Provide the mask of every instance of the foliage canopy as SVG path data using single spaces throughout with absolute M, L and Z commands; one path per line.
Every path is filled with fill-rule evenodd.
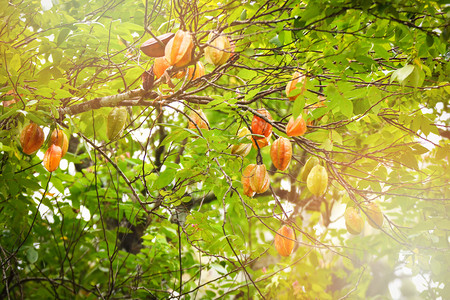
M 445 1 L 409 0 L 381 1 L 338 0 L 290 1 L 164 1 L 160 0 L 64 1 L 0 0 L 0 26 L 0 192 L 0 259 L 2 274 L 1 298 L 47 299 L 52 298 L 153 299 L 174 298 L 361 299 L 407 298 L 436 299 L 450 295 L 448 279 L 450 270 L 449 107 L 450 89 L 449 6 Z M 192 33 L 195 50 L 189 68 L 199 61 L 205 65 L 205 75 L 195 80 L 174 77 L 182 68 L 172 67 L 159 79 L 153 79 L 153 60 L 138 49 L 147 39 L 180 29 Z M 293 158 L 287 171 L 277 171 L 271 162 L 270 147 L 253 148 L 246 157 L 231 153 L 232 146 L 250 142 L 239 130 L 250 127 L 259 107 L 271 112 L 273 133 L 268 142 L 285 135 L 288 119 L 302 115 L 309 127 L 304 135 L 290 138 Z M 49 173 L 41 163 L 53 129 L 63 129 L 70 137 L 69 149 L 56 172 Z M 264 163 L 271 179 L 269 190 L 250 198 L 244 194 L 241 179 L 245 166 Z M 326 169 L 328 184 L 325 194 L 317 196 L 310 193 L 300 170 L 311 156 Z M 226 36 L 231 42 L 230 57 L 223 65 L 214 66 L 203 57 L 211 34 Z M 20 146 L 20 133 L 31 121 L 43 127 L 47 140 L 37 154 L 25 155 Z M 280 257 L 273 244 L 275 233 L 285 224 L 295 231 L 295 249 L 289 257 Z M 107 140 L 108 113 L 116 106 L 128 108 L 126 127 L 114 141 Z M 354 207 L 366 223 L 361 235 L 348 234 L 343 213 L 348 206 Z M 378 202 L 385 220 L 379 229 L 368 226 L 368 206 Z M 206 114 L 209 130 L 187 125 L 200 109 Z M 295 71 L 306 76 L 305 90 L 300 82 L 287 96 L 285 90 Z

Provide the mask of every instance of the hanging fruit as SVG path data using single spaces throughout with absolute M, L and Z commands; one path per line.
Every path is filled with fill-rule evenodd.
M 253 196 L 255 193 L 252 189 L 250 185 L 250 179 L 253 173 L 254 173 L 254 169 L 256 168 L 256 164 L 249 164 L 243 171 L 241 182 L 243 186 L 243 193 L 249 197 L 253 197 Z
M 140 48 L 142 52 L 148 56 L 153 57 L 160 57 L 164 56 L 165 52 L 165 48 L 169 41 L 174 37 L 174 33 L 168 33 L 158 36 L 157 35 L 158 40 L 162 42 L 162 46 L 155 38 L 152 38 L 146 41 L 142 44 Z
M 143 89 L 146 91 L 148 91 L 152 89 L 154 84 L 154 75 L 153 68 L 151 68 L 151 69 L 147 71 L 147 70 L 143 72 L 141 76 Z
M 155 59 L 153 67 L 153 71 L 156 78 L 159 79 L 164 73 L 170 65 L 165 58 L 166 57 L 159 57 Z
M 383 224 L 384 218 L 380 208 L 379 205 L 373 202 L 371 202 L 366 205 L 366 212 L 368 217 L 367 220 L 370 226 L 377 229 L 381 228 Z
M 188 71 L 188 79 L 191 80 L 195 80 L 205 75 L 205 68 L 203 64 L 199 61 L 198 61 L 195 66 L 189 68 Z
M 20 138 L 20 142 L 22 149 L 22 150 L 25 154 L 30 155 L 38 150 L 43 145 L 45 138 L 45 136 L 43 130 L 36 124 L 31 122 L 31 123 L 24 128 L 21 133 Z
M 62 155 L 62 151 L 61 147 L 56 145 L 57 144 L 51 144 L 49 148 L 47 150 L 44 155 L 43 162 L 45 168 L 50 172 L 51 172 L 55 171 L 58 167 L 61 160 Z
M 283 171 L 287 169 L 290 163 L 292 155 L 292 147 L 290 142 L 289 139 L 280 136 L 272 145 L 271 147 L 270 154 L 272 161 L 274 165 L 278 170 Z
M 270 178 L 268 173 L 264 164 L 260 164 L 255 167 L 250 175 L 250 186 L 253 191 L 257 193 L 263 193 L 268 190 L 270 183 Z
M 286 127 L 286 133 L 288 136 L 292 136 L 294 137 L 303 135 L 306 131 L 307 130 L 306 123 L 301 114 L 295 119 L 295 121 L 293 117 L 290 118 Z
M 295 72 L 292 77 L 292 80 L 288 82 L 288 83 L 285 90 L 286 94 L 290 101 L 295 101 L 297 97 L 305 92 L 306 88 L 307 77 L 299 72 Z M 300 89 L 300 93 L 294 96 L 290 96 L 291 92 L 296 89 Z
M 209 123 L 206 117 L 206 116 L 201 109 L 200 110 L 192 111 L 191 112 L 189 115 L 190 119 L 191 119 L 195 122 L 193 123 L 190 121 L 189 120 L 188 127 L 190 129 L 194 129 L 198 128 L 193 124 L 195 123 L 200 129 L 204 129 L 208 130 L 209 128 Z
M 328 181 L 328 177 L 326 169 L 323 166 L 319 165 L 315 165 L 311 170 L 308 175 L 307 180 L 307 186 L 309 190 L 313 195 L 320 196 L 324 194 L 327 188 Z
M 62 130 L 56 129 L 52 132 L 50 139 L 50 145 L 53 144 L 57 145 L 57 146 L 61 147 L 62 150 L 61 157 L 64 157 L 68 149 L 69 144 L 67 136 Z
M 275 247 L 278 253 L 282 256 L 286 257 L 290 255 L 295 245 L 295 237 L 293 229 L 285 225 L 283 225 L 277 232 L 275 236 Z
M 236 144 L 231 147 L 231 153 L 234 154 L 244 157 L 248 155 L 251 149 L 252 145 L 251 143 L 244 143 L 240 144 Z M 247 136 L 246 140 L 249 139 L 250 134 L 251 134 L 247 127 L 244 127 L 239 130 L 238 135 L 239 138 L 242 138 Z
M 307 180 L 307 178 L 311 170 L 314 166 L 319 164 L 319 160 L 317 157 L 313 156 L 306 161 L 306 162 L 304 166 L 301 170 L 300 175 L 300 180 L 304 182 L 308 181 Z
M 258 149 L 258 145 L 260 150 L 261 149 L 269 145 L 270 143 L 270 138 L 271 140 L 272 132 L 268 137 L 257 139 L 255 140 L 254 138 L 250 139 L 252 140 L 253 147 L 256 149 Z
M 251 137 L 255 140 L 265 139 L 264 138 L 264 137 L 268 138 L 271 135 L 272 131 L 272 125 L 260 117 L 255 115 L 254 115 L 252 120 L 251 127 L 252 134 L 262 135 L 261 136 L 255 136 Z M 264 116 L 269 120 L 271 121 L 273 120 L 270 114 L 266 109 L 262 108 L 257 110 L 258 113 Z
M 194 47 L 193 39 L 190 33 L 180 30 L 178 30 L 173 39 L 169 41 L 165 49 L 165 57 L 167 61 L 171 66 L 182 67 L 187 65 L 190 63 L 192 55 L 192 51 Z
M 230 56 L 230 42 L 227 36 L 222 35 L 218 36 L 214 39 L 215 35 L 211 32 L 208 37 L 210 46 L 205 47 L 205 57 L 206 61 L 215 65 L 215 66 L 219 66 L 223 64 L 227 61 Z
M 120 137 L 121 134 L 125 126 L 127 118 L 127 111 L 125 107 L 114 107 L 112 111 L 109 114 L 107 120 L 107 136 L 110 141 L 113 141 Z
M 354 207 L 347 207 L 347 208 L 344 214 L 345 224 L 347 229 L 349 233 L 356 235 L 361 233 L 363 229 L 364 225 L 364 222 L 362 218 Z

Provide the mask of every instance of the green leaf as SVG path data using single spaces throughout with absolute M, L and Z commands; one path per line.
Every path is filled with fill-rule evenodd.
M 256 76 L 256 72 L 252 70 L 246 69 L 241 69 L 238 74 L 238 76 L 245 80 L 249 80 L 252 79 Z
M 352 101 L 348 100 L 344 98 L 341 98 L 339 105 L 340 105 L 340 110 L 347 118 L 351 118 L 353 115 L 353 105 Z
M 309 3 L 305 10 L 301 15 L 301 20 L 306 22 L 307 21 L 311 21 L 315 19 L 321 15 L 320 6 L 318 3 L 310 2 L 312 3 Z
M 292 114 L 295 120 L 299 115 L 303 113 L 303 111 L 305 104 L 305 97 L 302 95 L 298 95 L 293 105 Z
M 408 76 L 413 72 L 415 68 L 414 65 L 406 65 L 406 66 L 393 72 L 391 76 L 390 82 L 392 82 L 395 80 L 396 80 L 401 84 L 405 81 Z
M 155 181 L 154 186 L 157 189 L 161 189 L 164 187 L 168 186 L 174 179 L 175 175 L 177 172 L 177 170 L 173 169 L 167 169 L 160 173 L 160 174 L 157 180 Z
M 32 264 L 36 263 L 38 259 L 38 252 L 32 247 L 28 247 L 26 251 L 27 260 Z
M 21 66 L 21 59 L 19 54 L 14 54 L 12 58 L 8 63 L 8 70 L 9 68 L 12 72 L 13 71 L 17 72 Z
M 273 44 L 277 47 L 281 47 L 282 45 L 282 43 L 279 38 L 278 34 L 276 35 L 269 40 L 269 43 Z
M 0 115 L 0 121 L 1 121 L 12 116 L 13 115 L 18 112 L 18 110 L 12 109 L 8 109 L 6 113 Z

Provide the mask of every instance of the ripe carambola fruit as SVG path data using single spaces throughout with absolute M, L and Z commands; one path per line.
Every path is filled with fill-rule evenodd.
M 292 155 L 292 147 L 290 142 L 289 139 L 280 136 L 272 145 L 271 147 L 270 154 L 272 161 L 275 167 L 279 170 L 283 171 L 287 169 L 290 163 Z
M 192 37 L 190 33 L 180 30 L 178 30 L 175 35 L 173 39 L 170 40 L 166 46 L 165 51 L 165 57 L 168 63 L 172 66 L 181 67 L 185 66 L 189 64 L 191 60 L 192 52 L 194 45 Z
M 313 156 L 306 161 L 306 162 L 304 166 L 301 170 L 300 175 L 300 180 L 306 182 L 307 180 L 307 178 L 311 170 L 314 166 L 319 164 L 319 160 L 317 157 Z
M 307 77 L 299 72 L 295 72 L 292 77 L 292 79 L 287 85 L 285 90 L 286 94 L 290 101 L 295 101 L 298 96 L 304 93 L 306 89 L 306 85 Z M 300 93 L 294 96 L 290 96 L 290 93 L 296 89 L 300 89 Z M 300 87 L 296 86 L 299 82 Z
M 190 80 L 194 80 L 201 77 L 205 75 L 205 68 L 203 64 L 199 61 L 198 61 L 195 66 L 189 68 L 188 71 L 188 79 Z
M 231 148 L 231 152 L 232 154 L 236 154 L 244 157 L 248 155 L 251 149 L 252 145 L 251 143 L 244 143 L 240 144 L 237 144 L 232 146 Z M 250 131 L 245 127 L 243 127 L 243 128 L 239 130 L 238 137 L 241 138 L 242 138 L 246 136 L 248 137 L 245 140 L 249 139 Z
M 367 220 L 370 226 L 374 228 L 379 229 L 383 224 L 384 218 L 380 208 L 377 203 L 371 202 L 366 205 Z
M 61 147 L 62 151 L 61 157 L 63 157 L 66 153 L 68 149 L 69 144 L 67 136 L 62 130 L 56 129 L 52 132 L 50 139 L 50 145 L 53 144 L 57 145 L 57 146 Z
M 49 172 L 51 172 L 55 171 L 58 167 L 61 160 L 62 155 L 62 151 L 61 147 L 56 145 L 57 144 L 51 144 L 50 146 L 45 153 L 44 156 L 43 160 L 44 166 Z
M 241 182 L 243 186 L 243 188 L 244 194 L 248 196 L 249 197 L 254 197 L 252 196 L 256 193 L 251 189 L 250 183 L 250 179 L 253 173 L 255 168 L 256 168 L 256 164 L 249 164 L 243 171 Z
M 169 66 L 170 68 L 170 65 L 165 58 L 166 57 L 159 57 L 155 59 L 153 67 L 153 71 L 156 78 L 159 79 L 164 73 Z
M 45 138 L 44 132 L 43 131 L 38 125 L 34 123 L 31 123 L 25 127 L 22 131 L 20 137 L 20 142 L 22 149 L 22 150 L 25 154 L 30 155 L 36 151 L 43 145 Z
M 293 117 L 290 118 L 286 127 L 286 134 L 289 136 L 299 136 L 303 135 L 306 131 L 307 130 L 306 123 L 301 114 L 295 119 L 295 121 Z
M 260 165 L 250 164 L 244 169 L 241 181 L 243 185 L 244 190 L 244 194 L 250 197 L 252 197 L 256 191 L 256 193 L 263 193 L 268 190 L 270 184 L 270 180 L 269 175 L 264 164 Z
M 315 165 L 311 170 L 308 175 L 307 180 L 307 186 L 309 190 L 313 195 L 320 196 L 324 194 L 327 188 L 328 181 L 328 177 L 326 169 L 323 166 L 319 165 Z
M 268 137 L 256 139 L 252 137 L 251 139 L 252 141 L 253 147 L 256 149 L 258 149 L 258 145 L 260 149 L 261 149 L 269 145 L 270 144 L 270 140 L 272 135 L 272 132 Z
M 253 191 L 257 193 L 263 193 L 268 190 L 270 182 L 270 178 L 268 173 L 264 164 L 260 164 L 255 167 L 250 175 L 250 186 Z
M 275 236 L 275 247 L 278 253 L 282 256 L 286 257 L 290 255 L 295 245 L 295 237 L 293 229 L 285 225 L 283 225 L 277 232 Z
M 189 115 L 189 116 L 195 123 L 200 129 L 204 129 L 208 130 L 209 128 L 209 124 L 207 119 L 206 116 L 201 109 L 200 110 L 192 111 L 191 112 Z M 197 127 L 190 121 L 189 120 L 188 127 L 190 129 L 196 129 Z
M 116 140 L 119 137 L 123 130 L 126 123 L 127 117 L 127 111 L 125 107 L 114 107 L 112 111 L 109 114 L 107 120 L 107 136 L 110 141 Z
M 254 115 L 252 120 L 251 129 L 252 133 L 254 134 L 261 135 L 265 137 L 269 137 L 272 132 L 272 125 L 261 118 L 261 117 Z M 270 114 L 266 109 L 262 108 L 257 110 L 258 113 L 264 116 L 269 120 L 271 121 L 273 120 Z M 253 139 L 263 139 L 263 137 L 255 137 L 254 135 Z
M 364 226 L 364 222 L 362 218 L 354 207 L 348 207 L 345 212 L 344 216 L 346 227 L 349 233 L 356 235 L 361 233 L 362 230 Z
M 205 57 L 206 61 L 213 64 L 217 66 L 224 64 L 229 58 L 231 53 L 229 52 L 230 48 L 230 43 L 227 37 L 222 35 L 217 37 L 213 40 L 215 34 L 210 33 L 208 37 L 210 46 L 205 47 Z

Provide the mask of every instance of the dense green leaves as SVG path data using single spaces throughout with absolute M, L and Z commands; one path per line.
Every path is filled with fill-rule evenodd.
M 348 297 L 357 299 L 402 298 L 444 299 L 448 295 L 449 241 L 449 122 L 450 76 L 448 38 L 448 6 L 441 1 L 303 1 L 271 2 L 225 1 L 220 4 L 202 0 L 184 2 L 127 0 L 122 2 L 80 1 L 0 1 L 0 189 L 0 259 L 3 277 L 0 298 L 152 298 L 199 298 L 338 299 Z M 187 77 L 175 78 L 179 69 L 171 68 L 146 90 L 141 89 L 143 71 L 150 71 L 154 61 L 140 52 L 139 46 L 149 38 L 180 29 L 191 32 L 195 41 L 194 59 L 205 63 L 206 75 L 193 84 Z M 289 169 L 281 173 L 271 166 L 270 147 L 254 147 L 246 157 L 231 154 L 230 146 L 250 142 L 250 136 L 237 138 L 240 128 L 250 128 L 254 112 L 264 106 L 274 118 L 271 143 L 279 136 L 285 136 L 288 118 L 302 114 L 309 128 L 303 136 L 292 138 L 293 158 Z M 355 207 L 366 221 L 365 203 L 377 201 L 385 217 L 382 231 L 367 226 L 361 235 L 351 236 L 345 228 L 343 214 L 347 205 Z M 57 171 L 49 174 L 41 163 L 52 129 L 61 128 L 70 136 L 71 144 Z M 313 196 L 299 178 L 301 167 L 314 155 L 328 172 L 329 186 L 323 197 Z M 250 163 L 265 163 L 270 175 L 270 190 L 251 198 L 243 194 L 242 171 Z M 220 68 L 206 63 L 203 54 L 210 31 L 226 35 L 233 44 L 232 57 Z M 24 155 L 19 144 L 20 131 L 31 121 L 43 127 L 47 140 L 36 155 Z M 296 245 L 291 257 L 279 257 L 273 245 L 274 233 L 285 223 L 296 232 Z M 117 141 L 107 140 L 107 116 L 112 107 L 125 106 L 130 117 Z M 295 101 L 289 101 L 284 89 L 295 71 L 307 75 L 306 92 L 299 85 L 289 96 L 299 95 Z M 198 109 L 204 110 L 210 129 L 188 128 L 188 115 Z

